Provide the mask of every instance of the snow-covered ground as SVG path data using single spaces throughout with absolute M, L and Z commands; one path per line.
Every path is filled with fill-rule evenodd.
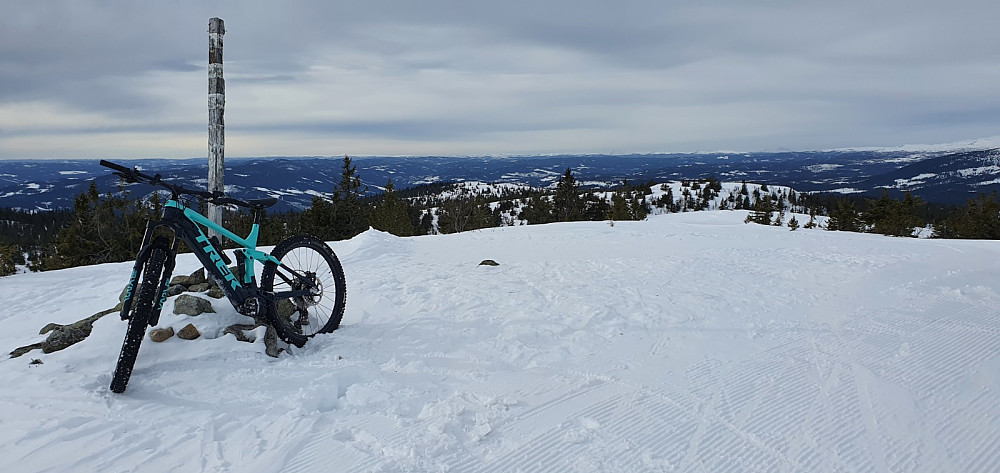
M 524 472 L 588 471 L 777 472 L 874 471 L 993 472 L 1000 466 L 1000 241 L 922 240 L 744 224 L 745 210 L 656 215 L 644 222 L 590 222 L 496 228 L 460 234 L 402 239 L 372 231 L 332 246 L 341 257 L 350 286 L 343 328 L 274 359 L 263 354 L 263 345 L 238 342 L 221 328 L 242 320 L 224 301 L 215 303 L 219 315 L 175 316 L 168 300 L 160 326 L 195 324 L 207 337 L 192 341 L 144 342 L 127 392 L 116 396 L 107 389 L 126 325 L 112 315 L 98 321 L 90 338 L 63 351 L 0 361 L 0 454 L 12 472 L 222 471 L 247 472 L 377 471 Z M 8 349 L 42 340 L 37 331 L 48 322 L 70 323 L 114 305 L 131 267 L 127 263 L 0 278 L 0 342 Z M 180 257 L 177 274 L 193 271 L 197 264 L 190 255 Z M 482 259 L 495 259 L 501 266 L 478 266 Z

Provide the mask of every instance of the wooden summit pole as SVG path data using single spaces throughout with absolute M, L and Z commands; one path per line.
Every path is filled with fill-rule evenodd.
M 209 113 L 208 140 L 208 191 L 224 192 L 224 146 L 225 142 L 224 123 L 225 93 L 225 82 L 223 76 L 223 36 L 225 32 L 224 21 L 219 18 L 211 18 L 209 22 L 209 65 L 208 69 L 209 79 L 208 101 Z M 222 225 L 223 221 L 223 207 L 209 204 L 207 217 L 217 224 Z M 209 235 L 215 235 L 214 231 Z

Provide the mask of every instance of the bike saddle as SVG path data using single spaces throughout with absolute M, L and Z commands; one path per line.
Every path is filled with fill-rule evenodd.
M 272 206 L 278 202 L 278 198 L 271 197 L 259 199 L 242 200 L 226 197 L 215 197 L 209 201 L 221 205 L 228 205 L 226 204 L 241 206 L 250 208 L 254 210 L 262 210 L 268 207 Z
M 270 207 L 274 205 L 278 202 L 278 199 L 274 197 L 266 197 L 268 198 L 256 199 L 252 199 L 245 201 L 250 207 L 258 209 L 262 209 Z

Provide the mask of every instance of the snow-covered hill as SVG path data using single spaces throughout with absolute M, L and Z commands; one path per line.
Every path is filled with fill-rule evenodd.
M 884 188 L 910 191 L 918 195 L 925 189 L 935 189 L 939 193 L 949 193 L 955 195 L 955 200 L 972 198 L 981 192 L 990 192 L 1000 181 L 1000 148 L 988 150 L 957 153 L 928 159 L 902 167 L 898 170 L 869 179 L 861 184 L 861 188 Z
M 572 168 L 578 180 L 587 187 L 610 188 L 628 179 L 631 183 L 714 177 L 728 181 L 749 181 L 790 186 L 804 192 L 856 191 L 878 196 L 883 188 L 898 189 L 897 179 L 910 179 L 926 173 L 920 166 L 924 161 L 950 169 L 962 166 L 965 159 L 994 152 L 972 147 L 992 143 L 983 139 L 968 146 L 929 148 L 909 151 L 888 149 L 750 153 L 526 156 L 513 158 L 477 157 L 357 157 L 353 161 L 365 186 L 375 194 L 391 179 L 398 190 L 431 183 L 479 181 L 544 187 L 553 185 L 567 168 Z M 309 207 L 314 196 L 330 194 L 341 177 L 343 158 L 306 157 L 296 158 L 228 158 L 226 165 L 226 191 L 237 198 L 257 198 L 269 195 L 281 199 L 275 210 L 299 210 Z M 118 179 L 94 160 L 50 161 L 0 161 L 0 206 L 34 210 L 72 208 L 73 198 L 95 182 L 101 192 L 115 190 Z M 908 188 L 929 202 L 963 203 L 971 194 L 1000 190 L 1000 170 L 983 170 L 982 176 L 939 172 L 939 177 Z M 166 160 L 148 159 L 122 162 L 191 186 L 206 186 L 207 164 L 205 159 Z M 136 187 L 135 192 L 150 192 Z
M 722 182 L 707 180 L 684 180 L 680 181 L 668 181 L 651 185 L 642 197 L 650 212 L 656 214 L 709 210 L 748 209 L 763 196 L 770 197 L 775 206 L 780 205 L 781 211 L 798 212 L 807 212 L 806 208 L 797 202 L 798 191 L 786 186 L 777 186 L 747 182 Z M 505 183 L 488 183 L 473 181 L 446 185 L 438 193 L 431 196 L 435 202 L 452 199 L 466 199 L 481 198 L 490 202 L 490 209 L 494 211 L 500 208 L 500 226 L 513 226 L 533 223 L 520 217 L 527 203 L 520 195 L 546 193 L 542 198 L 551 202 L 554 198 L 553 190 L 556 184 L 543 188 Z M 616 191 L 610 190 L 603 191 L 581 189 L 580 198 L 592 197 L 610 202 Z M 410 204 L 419 207 L 427 207 L 427 196 L 408 198 Z M 436 233 L 439 208 L 433 207 L 428 209 L 434 219 L 434 227 Z M 825 222 L 827 217 L 820 216 L 816 224 Z M 713 184 L 718 186 L 711 191 L 707 190 Z M 779 215 L 776 209 L 774 216 Z
M 168 471 L 198 472 L 425 471 L 474 472 L 635 471 L 875 471 L 991 472 L 1000 469 L 1000 247 L 992 241 L 921 240 L 743 224 L 745 210 L 655 215 L 643 222 L 590 222 L 498 228 L 459 234 L 401 239 L 373 231 L 332 245 L 343 261 L 350 290 L 343 328 L 274 359 L 265 356 L 262 343 L 248 344 L 220 334 L 223 326 L 242 320 L 226 302 L 214 302 L 219 315 L 175 316 L 169 299 L 160 326 L 197 325 L 205 338 L 143 344 L 128 391 L 116 396 L 107 389 L 126 325 L 111 315 L 98 321 L 90 338 L 63 351 L 0 361 L 0 455 L 19 472 Z M 69 323 L 113 306 L 131 268 L 122 263 L 0 278 L 0 342 L 9 349 L 40 340 L 38 330 L 48 322 Z M 177 273 L 194 271 L 197 262 L 182 254 Z M 482 259 L 495 259 L 501 266 L 478 266 Z

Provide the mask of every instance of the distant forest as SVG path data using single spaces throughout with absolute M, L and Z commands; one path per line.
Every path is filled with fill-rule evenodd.
M 540 189 L 523 186 L 499 187 L 490 191 L 448 183 L 433 183 L 396 191 L 390 179 L 381 195 L 369 196 L 350 157 L 344 157 L 340 178 L 327 195 L 314 197 L 310 207 L 300 212 L 292 211 L 267 215 L 260 231 L 260 246 L 272 245 L 289 236 L 304 233 L 326 240 L 349 239 L 371 227 L 400 236 L 452 233 L 499 226 L 574 221 L 616 221 L 645 219 L 650 213 L 669 213 L 717 209 L 748 211 L 747 223 L 785 226 L 792 230 L 817 227 L 816 216 L 827 216 L 823 229 L 913 237 L 917 228 L 932 228 L 936 238 L 1000 239 L 1000 200 L 996 193 L 978 195 L 962 205 L 930 205 L 908 194 L 896 199 L 887 193 L 876 199 L 835 194 L 806 194 L 747 184 L 724 197 L 721 183 L 713 178 L 682 181 L 675 196 L 673 187 L 662 185 L 658 197 L 653 197 L 658 182 L 624 182 L 610 189 L 583 189 L 571 169 L 567 168 L 553 188 Z M 72 210 L 33 212 L 0 208 L 0 275 L 13 274 L 19 264 L 35 272 L 75 266 L 132 260 L 137 252 L 147 220 L 159 214 L 163 205 L 156 193 L 150 200 L 136 198 L 123 188 L 101 195 L 92 183 L 88 190 L 76 196 Z M 252 215 L 228 210 L 225 225 L 241 234 L 249 233 Z M 800 222 L 794 214 L 809 215 L 808 221 Z

